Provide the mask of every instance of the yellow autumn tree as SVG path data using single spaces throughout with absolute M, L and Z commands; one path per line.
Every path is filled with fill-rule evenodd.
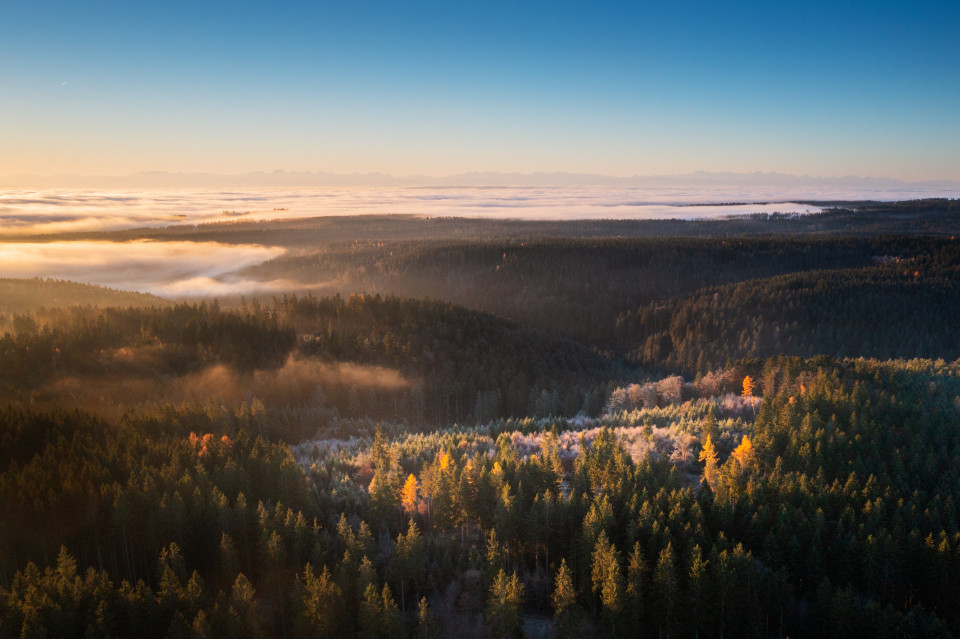
M 404 511 L 409 514 L 415 514 L 418 510 L 420 499 L 420 483 L 414 475 L 410 473 L 402 489 L 401 496 L 401 501 Z
M 755 387 L 755 381 L 751 376 L 747 375 L 743 380 L 743 385 L 742 396 L 747 397 L 753 396 L 753 391 Z
M 718 462 L 718 456 L 712 438 L 709 434 L 704 437 L 702 450 L 698 459 L 705 462 L 704 473 L 704 477 L 711 489 L 716 490 L 719 477 Z
M 757 465 L 757 456 L 756 451 L 749 437 L 744 436 L 740 444 L 731 454 L 722 469 L 719 480 L 723 485 L 723 493 L 726 500 L 735 508 L 741 496 L 747 488 L 751 469 Z
M 756 460 L 756 452 L 749 437 L 744 436 L 740 445 L 732 452 L 731 456 L 737 463 L 741 471 L 747 470 L 753 466 Z

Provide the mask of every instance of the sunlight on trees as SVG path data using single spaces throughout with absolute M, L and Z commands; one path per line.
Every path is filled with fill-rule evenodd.
M 742 396 L 747 397 L 752 397 L 754 393 L 755 383 L 753 379 L 750 375 L 744 377 L 742 385 Z

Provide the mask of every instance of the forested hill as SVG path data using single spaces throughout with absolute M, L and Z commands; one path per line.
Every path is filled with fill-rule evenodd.
M 127 409 L 158 411 L 184 403 L 210 414 L 256 403 L 265 412 L 259 421 L 268 432 L 292 440 L 314 435 L 319 427 L 335 427 L 340 418 L 388 419 L 422 426 L 514 416 L 595 413 L 603 406 L 610 382 L 626 374 L 616 363 L 584 347 L 499 318 L 442 302 L 359 295 L 345 298 L 282 297 L 270 305 L 253 304 L 237 313 L 221 310 L 215 303 L 152 308 L 52 309 L 21 322 L 23 330 L 0 338 L 0 387 L 7 399 L 53 406 L 80 406 L 120 416 Z
M 411 379 L 423 380 L 422 392 L 433 412 L 428 421 L 438 424 L 500 416 L 595 414 L 602 406 L 607 390 L 607 381 L 623 378 L 627 372 L 614 361 L 579 344 L 484 313 L 480 313 L 446 302 L 375 296 L 356 296 L 324 298 L 285 296 L 274 301 L 274 314 L 282 324 L 293 327 L 304 339 L 301 349 L 304 354 L 395 368 Z
M 723 236 L 714 238 L 541 239 L 529 241 L 466 242 L 462 241 L 356 242 L 332 245 L 319 250 L 293 252 L 248 270 L 246 276 L 265 280 L 288 279 L 321 292 L 364 291 L 438 298 L 493 313 L 591 345 L 619 349 L 615 328 L 617 317 L 651 301 L 688 295 L 703 287 L 808 270 L 865 267 L 875 264 L 875 258 L 894 255 L 907 260 L 934 254 L 946 257 L 955 243 L 948 238 L 912 236 L 895 237 L 739 238 Z
M 100 286 L 64 280 L 35 278 L 31 279 L 0 278 L 0 330 L 4 329 L 4 323 L 11 321 L 12 314 L 24 314 L 36 311 L 41 307 L 49 308 L 81 305 L 88 306 L 157 306 L 167 304 L 166 300 L 149 294 L 118 290 Z
M 691 296 L 651 303 L 617 319 L 618 339 L 625 348 L 633 347 L 632 358 L 643 365 L 694 374 L 714 369 L 728 361 L 744 358 L 766 358 L 777 354 L 811 356 L 818 354 L 888 358 L 938 357 L 950 360 L 960 357 L 960 266 L 908 260 L 868 268 L 814 271 L 703 289 Z

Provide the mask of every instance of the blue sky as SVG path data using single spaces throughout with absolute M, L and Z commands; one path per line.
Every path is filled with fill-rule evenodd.
M 149 170 L 229 173 L 272 169 L 441 175 L 472 171 L 567 171 L 617 175 L 682 173 L 695 170 L 746 172 L 769 171 L 826 176 L 860 175 L 960 181 L 960 2 L 763 2 L 747 3 L 457 2 L 433 3 L 361 2 L 67 2 L 0 0 L 0 174 L 35 173 L 119 174 Z

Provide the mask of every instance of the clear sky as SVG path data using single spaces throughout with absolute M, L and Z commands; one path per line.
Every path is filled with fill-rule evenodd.
M 149 170 L 226 173 L 275 170 L 444 175 L 473 171 L 566 171 L 617 175 L 682 173 L 697 170 L 960 180 L 960 2 L 887 1 L 633 2 L 369 2 L 362 0 L 330 2 L 185 2 L 0 0 L 0 174 L 39 173 L 122 174 Z

